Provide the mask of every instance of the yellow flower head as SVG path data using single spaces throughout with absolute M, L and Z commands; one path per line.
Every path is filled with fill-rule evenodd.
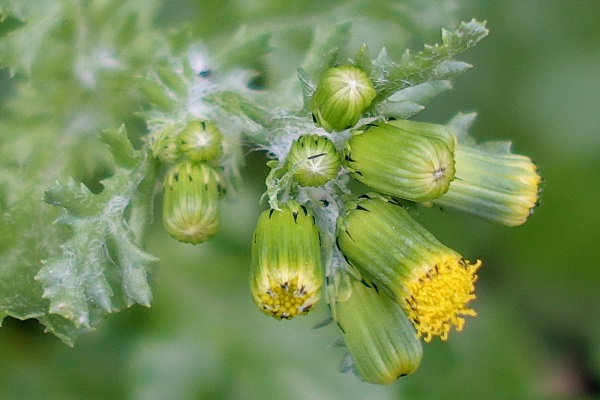
M 252 263 L 250 283 L 253 297 L 260 310 L 277 319 L 290 319 L 297 315 L 307 314 L 319 300 L 323 281 L 323 271 L 320 246 L 320 235 L 313 216 L 309 214 L 306 208 L 291 200 L 279 210 L 272 209 L 265 211 L 260 217 L 254 235 L 252 250 Z
M 464 316 L 476 316 L 475 312 L 467 306 L 474 297 L 474 283 L 477 279 L 476 272 L 480 265 L 478 260 L 474 265 L 462 258 L 459 254 L 442 244 L 417 222 L 400 206 L 376 194 L 362 196 L 356 202 L 348 203 L 348 209 L 338 222 L 338 246 L 349 262 L 369 281 L 392 297 L 405 311 L 412 322 L 418 335 L 428 342 L 435 336 L 439 336 L 442 340 L 446 340 L 451 329 L 462 330 L 464 323 Z
M 481 263 L 469 264 L 463 260 L 451 256 L 435 264 L 432 268 L 424 269 L 415 275 L 405 286 L 407 311 L 409 318 L 413 323 L 419 337 L 423 337 L 426 342 L 430 342 L 434 336 L 439 336 L 442 340 L 446 340 L 452 327 L 458 331 L 462 331 L 465 321 L 463 316 L 476 316 L 476 312 L 467 307 L 467 303 L 474 298 L 474 284 L 477 279 L 475 274 Z

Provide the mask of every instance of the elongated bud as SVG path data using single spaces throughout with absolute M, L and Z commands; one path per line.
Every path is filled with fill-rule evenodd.
M 343 294 L 335 298 L 335 303 L 338 324 L 342 332 L 343 339 L 353 361 L 352 368 L 359 377 L 368 382 L 378 384 L 391 384 L 400 377 L 415 372 L 420 364 L 422 357 L 422 347 L 421 342 L 417 337 L 414 329 L 405 312 L 397 303 L 384 293 L 378 291 L 373 287 L 368 287 L 352 278 L 346 277 L 346 287 Z
M 337 176 L 339 170 L 341 165 L 341 160 L 339 154 L 330 140 L 324 137 L 314 134 L 312 135 L 303 135 L 292 143 L 291 149 L 287 158 L 289 168 L 295 170 L 294 177 L 301 186 L 320 186 Z
M 503 153 L 493 152 L 480 147 L 478 148 L 463 146 L 459 146 L 455 154 L 456 166 L 456 178 L 450 185 L 448 192 L 434 201 L 437 205 L 454 209 L 468 213 L 492 222 L 510 226 L 517 226 L 523 224 L 532 212 L 538 201 L 539 187 L 541 180 L 535 165 L 528 157 L 512 154 L 507 151 Z
M 172 167 L 166 176 L 164 182 L 163 217 L 163 224 L 168 233 L 177 240 L 188 243 L 195 244 L 205 241 L 217 232 L 220 224 L 219 211 L 219 176 L 212 168 L 205 164 L 196 164 L 189 162 L 185 162 Z
M 263 212 L 259 219 L 254 235 L 252 247 L 252 260 L 250 282 L 251 290 L 254 300 L 261 311 L 277 319 L 290 319 L 297 315 L 307 314 L 316 304 L 320 296 L 323 279 L 323 270 L 321 258 L 320 235 L 313 216 L 309 214 L 306 208 L 292 200 L 278 210 L 272 209 Z
M 390 295 L 406 311 L 416 330 L 418 335 L 428 342 L 435 336 L 439 336 L 442 340 L 446 340 L 453 326 L 458 332 L 464 328 L 464 316 L 476 316 L 475 312 L 466 306 L 474 297 L 474 283 L 477 279 L 476 272 L 480 265 L 478 260 L 474 265 L 465 260 L 456 252 L 440 243 L 424 228 L 408 215 L 407 211 L 400 206 L 377 195 L 363 195 L 355 202 L 348 203 L 346 212 L 338 221 L 338 233 L 337 242 L 340 249 L 350 263 L 357 268 L 366 279 L 370 279 L 377 287 Z
M 430 133 L 434 130 L 430 126 L 423 134 L 421 129 L 407 130 L 387 123 L 374 123 L 355 130 L 345 146 L 345 165 L 355 179 L 382 193 L 413 201 L 423 202 L 438 198 L 448 190 L 450 183 L 454 178 L 454 157 L 449 145 L 453 146 L 453 138 L 441 135 L 437 137 Z
M 191 160 L 197 162 L 211 161 L 220 157 L 222 153 L 221 141 L 223 136 L 221 132 L 212 122 L 201 120 L 191 120 L 179 135 L 179 146 L 182 153 Z
M 345 130 L 352 127 L 357 123 L 376 95 L 376 92 L 370 79 L 362 70 L 351 65 L 344 65 L 326 70 L 322 77 L 312 98 L 312 110 L 315 122 L 329 132 Z

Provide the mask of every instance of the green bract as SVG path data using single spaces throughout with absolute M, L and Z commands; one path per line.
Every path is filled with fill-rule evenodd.
M 454 159 L 453 154 L 454 138 L 438 125 L 417 123 L 409 126 L 398 127 L 392 123 L 375 123 L 364 126 L 354 131 L 345 146 L 345 165 L 355 179 L 382 193 L 413 201 L 423 202 L 438 198 L 448 190 L 450 183 L 454 178 Z M 439 127 L 440 135 L 436 133 Z
M 214 160 L 221 156 L 222 152 L 222 148 L 221 143 L 223 135 L 216 125 L 210 122 L 202 120 L 191 120 L 178 137 L 179 147 L 182 153 L 189 159 L 196 162 L 201 162 Z
M 295 316 L 308 313 L 319 300 L 323 278 L 323 268 L 321 259 L 320 234 L 313 217 L 304 206 L 294 201 L 289 202 L 281 206 L 281 210 L 270 209 L 263 212 L 258 221 L 254 234 L 252 246 L 252 257 L 250 283 L 252 295 L 259 309 L 265 313 L 278 319 L 289 319 Z
M 188 243 L 195 244 L 205 241 L 216 233 L 220 225 L 219 210 L 219 177 L 216 171 L 206 164 L 197 164 L 185 162 L 173 166 L 166 176 L 164 182 L 163 217 L 163 224 L 168 233 L 177 240 Z
M 362 70 L 351 65 L 344 65 L 326 70 L 321 79 L 313 96 L 311 106 L 314 118 L 317 123 L 329 132 L 336 131 L 342 131 L 352 127 L 357 123 L 376 95 L 376 92 L 370 79 Z
M 402 376 L 414 373 L 420 364 L 422 356 L 422 346 L 411 323 L 403 309 L 388 296 L 372 287 L 368 287 L 363 283 L 346 276 L 343 290 L 335 297 L 336 320 L 341 330 L 344 343 L 353 361 L 352 368 L 359 377 L 368 382 L 378 384 L 388 384 L 392 383 Z
M 294 177 L 301 186 L 321 186 L 331 179 L 336 177 L 341 165 L 341 160 L 339 154 L 330 140 L 325 137 L 315 135 L 304 135 L 293 142 L 287 160 L 289 168 L 294 171 Z

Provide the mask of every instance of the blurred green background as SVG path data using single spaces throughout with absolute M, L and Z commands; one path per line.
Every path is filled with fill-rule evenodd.
M 480 140 L 512 140 L 515 152 L 532 156 L 544 179 L 541 205 L 523 227 L 505 228 L 446 211 L 422 210 L 419 218 L 439 239 L 471 259 L 480 258 L 484 261 L 474 306 L 480 316 L 469 320 L 463 333 L 451 335 L 449 342 L 426 344 L 422 367 L 414 374 L 386 387 L 372 386 L 337 370 L 343 351 L 333 345 L 337 337 L 334 326 L 312 329 L 326 314 L 324 304 L 308 317 L 280 322 L 265 317 L 254 307 L 247 284 L 250 239 L 260 207 L 258 203 L 267 171 L 262 154 L 249 154 L 248 177 L 238 196 L 224 203 L 222 230 L 211 242 L 193 247 L 175 242 L 161 229 L 159 217 L 147 239 L 147 249 L 162 259 L 153 277 L 155 295 L 152 308 L 135 307 L 105 320 L 94 333 L 81 337 L 72 350 L 44 331 L 37 322 L 6 319 L 0 331 L 0 398 L 13 399 L 345 399 L 600 399 L 600 275 L 598 262 L 600 233 L 600 130 L 600 1 L 539 0 L 494 2 L 467 0 L 448 5 L 439 15 L 423 14 L 417 37 L 408 42 L 402 21 L 390 21 L 384 13 L 365 9 L 365 17 L 356 24 L 357 43 L 386 44 L 397 57 L 406 45 L 418 50 L 421 43 L 438 41 L 440 24 L 474 18 L 487 20 L 491 33 L 480 45 L 459 58 L 475 65 L 473 69 L 453 82 L 455 88 L 436 99 L 417 119 L 444 123 L 457 111 L 477 111 L 479 116 L 471 134 Z M 188 21 L 213 47 L 227 41 L 226 33 L 246 22 L 257 31 L 280 19 L 281 30 L 297 16 L 322 6 L 323 24 L 352 17 L 341 1 L 191 1 L 168 3 L 159 22 L 167 27 Z M 298 35 L 276 39 L 264 85 L 296 68 L 308 36 Z M 388 40 L 397 33 L 397 43 Z

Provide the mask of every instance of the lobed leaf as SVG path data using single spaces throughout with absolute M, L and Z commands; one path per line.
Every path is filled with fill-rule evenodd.
M 442 30 L 442 44 L 426 45 L 420 53 L 413 54 L 407 49 L 399 61 L 395 62 L 388 55 L 384 48 L 375 60 L 372 61 L 371 76 L 378 94 L 372 103 L 372 108 L 376 108 L 379 104 L 398 91 L 410 87 L 416 86 L 427 82 L 451 79 L 463 73 L 470 68 L 469 64 L 453 60 L 453 57 L 474 46 L 489 33 L 484 23 L 473 20 L 469 22 L 463 22 L 454 30 Z
M 64 208 L 64 214 L 56 223 L 69 227 L 72 233 L 71 237 L 61 245 L 61 254 L 45 259 L 35 279 L 41 282 L 43 289 L 43 298 L 49 300 L 49 313 L 59 315 L 72 322 L 75 328 L 89 328 L 97 317 L 131 306 L 135 302 L 149 307 L 152 296 L 147 279 L 151 263 L 157 260 L 142 249 L 128 225 L 127 210 L 154 166 L 131 146 L 124 128 L 106 131 L 103 138 L 108 142 L 118 164 L 131 165 L 130 168 L 119 167 L 113 176 L 103 181 L 104 189 L 100 194 L 93 194 L 83 186 L 77 187 L 72 180 L 63 185 L 57 183 L 46 193 L 46 200 Z M 132 160 L 138 159 L 138 164 L 131 166 Z M 79 201 L 83 195 L 85 202 Z

